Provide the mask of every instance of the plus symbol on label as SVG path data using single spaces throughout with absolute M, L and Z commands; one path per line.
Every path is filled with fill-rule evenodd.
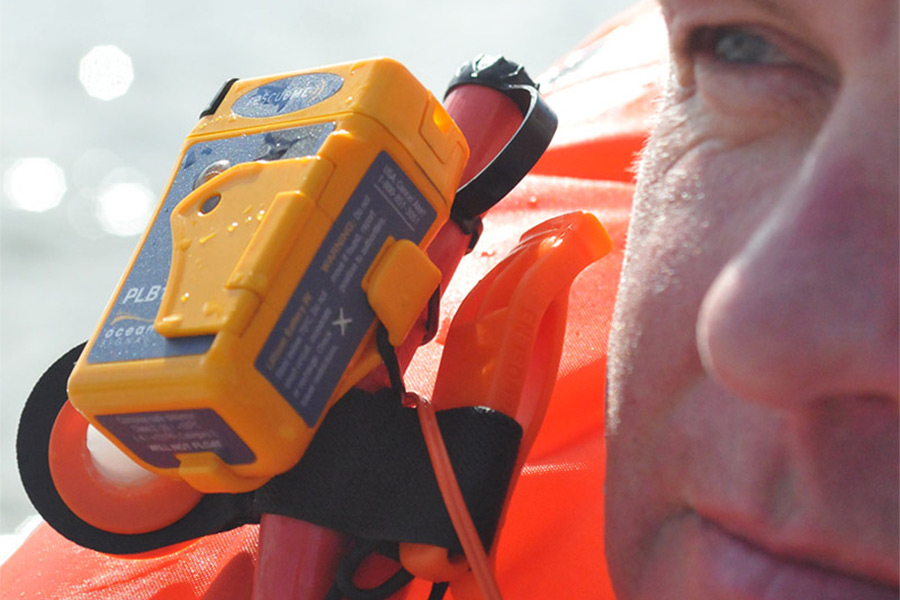
M 345 335 L 347 326 L 352 323 L 352 319 L 345 317 L 343 312 L 343 308 L 339 308 L 339 315 L 336 320 L 332 321 L 332 325 L 340 327 L 342 337 Z

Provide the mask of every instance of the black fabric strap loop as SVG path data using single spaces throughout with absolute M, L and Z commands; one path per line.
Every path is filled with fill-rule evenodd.
M 179 520 L 158 530 L 139 534 L 119 534 L 100 529 L 81 519 L 66 505 L 53 484 L 49 466 L 49 444 L 54 421 L 67 400 L 67 381 L 86 344 L 81 344 L 59 358 L 41 377 L 28 398 L 19 423 L 17 438 L 17 461 L 24 488 L 34 507 L 55 530 L 67 538 L 82 546 L 109 554 L 133 554 L 153 550 L 237 527 L 246 523 L 259 521 L 252 506 L 253 494 L 208 494 L 187 514 Z
M 459 554 L 461 548 L 436 481 L 415 411 L 397 402 L 391 389 L 372 395 L 352 389 L 330 411 L 300 462 L 294 469 L 273 479 L 257 491 L 255 505 L 257 512 L 286 515 L 367 539 L 413 542 L 441 546 Z M 518 453 L 523 429 L 513 419 L 483 406 L 439 411 L 438 421 L 466 503 L 485 548 L 491 547 Z
M 512 100 L 523 114 L 523 120 L 518 129 L 495 158 L 474 177 L 458 190 L 451 211 L 451 216 L 465 232 L 483 214 L 508 194 L 525 176 L 537 162 L 548 147 L 557 128 L 558 120 L 555 114 L 540 96 L 537 84 L 532 80 L 521 66 L 502 57 L 479 56 L 459 69 L 449 84 L 445 96 L 461 85 L 473 84 L 492 88 L 502 93 Z
M 389 578 L 374 588 L 359 588 L 353 581 L 353 577 L 364 560 L 374 553 L 384 552 L 380 549 L 385 543 L 366 540 L 357 540 L 356 544 L 349 554 L 345 557 L 339 565 L 333 590 L 339 591 L 341 596 L 335 595 L 335 597 L 342 597 L 351 600 L 384 600 L 395 594 L 414 579 L 413 575 L 401 567 Z

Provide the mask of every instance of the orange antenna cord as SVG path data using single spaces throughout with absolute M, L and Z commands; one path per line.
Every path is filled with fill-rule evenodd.
M 441 493 L 452 523 L 479 588 L 485 600 L 503 600 L 487 556 L 466 505 L 444 443 L 438 424 L 434 408 L 430 401 L 415 395 L 417 412 L 421 428 Z

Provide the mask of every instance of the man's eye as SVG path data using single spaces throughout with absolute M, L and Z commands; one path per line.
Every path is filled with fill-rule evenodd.
M 781 65 L 791 63 L 790 58 L 777 46 L 769 41 L 763 36 L 746 29 L 738 27 L 703 27 L 692 33 L 690 40 L 690 53 L 697 57 L 702 56 L 721 63 L 744 65 Z
M 777 28 L 731 21 L 727 23 L 685 23 L 671 35 L 673 47 L 674 102 L 685 102 L 719 118 L 714 122 L 748 134 L 761 131 L 761 117 L 771 117 L 767 122 L 782 125 L 819 119 L 829 105 L 838 81 L 833 63 L 800 38 Z M 758 119 L 747 119 L 751 114 Z

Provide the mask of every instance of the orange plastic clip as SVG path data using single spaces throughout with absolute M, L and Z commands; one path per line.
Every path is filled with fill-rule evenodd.
M 570 213 L 549 220 L 526 232 L 515 249 L 477 285 L 462 303 L 451 325 L 431 403 L 435 411 L 466 406 L 486 406 L 513 418 L 523 427 L 523 437 L 507 499 L 513 492 L 518 474 L 541 425 L 555 384 L 565 331 L 569 287 L 579 272 L 612 250 L 612 243 L 605 229 L 593 215 L 586 213 Z M 495 543 L 488 560 L 479 542 L 468 548 L 464 538 L 477 539 L 465 506 L 451 506 L 462 502 L 462 495 L 444 491 L 442 482 L 441 486 L 450 516 L 463 514 L 463 524 L 454 523 L 464 549 L 469 568 L 461 567 L 459 557 L 449 557 L 446 550 L 415 544 L 400 544 L 401 562 L 407 570 L 419 577 L 435 581 L 450 580 L 456 600 L 500 597 L 492 578 Z M 450 489 L 456 485 L 449 462 L 440 460 L 440 440 L 432 410 L 427 403 L 420 403 L 422 426 L 439 482 L 451 480 Z

